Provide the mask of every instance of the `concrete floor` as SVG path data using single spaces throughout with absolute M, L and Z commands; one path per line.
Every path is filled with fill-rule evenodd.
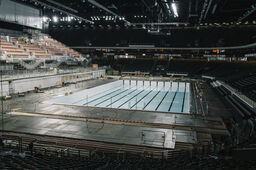
M 15 97 L 12 99 L 4 102 L 5 110 L 12 113 L 5 114 L 4 127 L 5 130 L 57 136 L 69 137 L 117 143 L 122 143 L 134 145 L 140 145 L 164 148 L 175 148 L 175 142 L 197 144 L 197 132 L 216 134 L 229 135 L 221 118 L 212 116 L 206 117 L 176 113 L 167 113 L 144 111 L 109 109 L 105 108 L 85 107 L 62 105 L 55 105 L 43 104 L 42 102 L 58 96 L 62 96 L 66 93 L 73 92 L 110 82 L 115 81 L 115 79 L 111 80 L 99 80 L 91 80 L 75 84 L 60 88 L 56 88 L 44 90 L 44 93 L 29 93 L 24 97 Z M 80 120 L 73 119 L 80 117 Z M 64 117 L 66 116 L 74 116 L 72 117 Z
M 205 85 L 204 83 L 203 93 L 207 95 L 206 96 L 208 104 L 209 112 L 208 111 L 208 116 L 218 116 L 223 118 L 224 119 L 230 119 L 231 116 L 232 118 L 232 110 L 230 108 L 226 107 L 222 100 L 220 98 L 216 93 L 213 88 L 209 85 Z

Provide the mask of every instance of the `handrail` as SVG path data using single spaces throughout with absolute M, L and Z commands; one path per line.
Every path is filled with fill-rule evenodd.
M 237 97 L 249 106 L 254 109 L 256 109 L 256 102 L 252 100 L 246 96 L 236 89 L 235 89 L 229 85 L 227 84 L 222 81 L 217 80 L 216 82 L 222 85 L 227 89 L 234 95 Z
M 89 73 L 95 71 L 106 70 L 102 67 L 98 67 L 100 68 L 83 68 L 71 70 L 58 70 L 60 71 L 56 73 L 51 71 L 45 71 L 41 72 L 36 70 L 28 71 L 30 70 L 20 71 L 12 70 L 11 69 L 10 74 L 3 74 L 3 81 L 18 79 L 34 78 L 39 77 L 52 76 L 61 75 L 74 74 L 85 73 Z
M 236 49 L 251 48 L 256 46 L 256 43 L 250 43 L 252 44 L 248 44 L 239 46 L 221 47 L 200 47 L 202 48 L 197 47 L 193 48 L 193 47 L 160 47 L 151 47 L 131 46 L 133 47 L 128 46 L 124 46 L 120 47 L 114 46 L 95 46 L 94 47 L 90 46 L 73 46 L 69 48 L 78 49 L 102 49 L 100 48 L 109 49 L 156 49 L 173 50 L 208 50 L 221 49 L 219 50 L 226 49 Z
M 40 65 L 40 64 L 44 62 L 44 61 L 45 60 L 41 59 L 32 64 L 28 64 L 23 61 L 24 60 L 19 60 L 19 64 L 27 69 L 33 69 Z
M 44 151 L 56 151 L 60 149 L 64 150 L 62 151 L 68 150 L 71 152 L 75 152 L 79 154 L 80 154 L 80 151 L 86 151 L 87 154 L 91 151 L 102 152 L 108 152 L 110 151 L 117 154 L 121 152 L 123 153 L 141 155 L 146 152 L 154 157 L 158 157 L 163 159 L 167 158 L 169 150 L 169 149 L 156 148 L 136 146 L 130 145 L 121 145 L 113 143 L 109 143 L 94 141 L 89 141 L 82 139 L 76 139 L 74 138 L 72 142 L 72 138 L 59 137 L 58 135 L 54 141 L 54 136 L 42 135 L 35 135 L 27 133 L 23 133 L 11 134 L 13 132 L 9 131 L 5 131 L 4 134 L 5 133 L 2 137 L 2 139 L 13 140 L 19 142 L 20 147 L 26 148 L 27 145 L 32 142 L 34 143 L 34 148 L 41 148 L 46 150 Z M 97 142 L 94 145 L 93 142 Z M 48 149 L 46 148 L 50 148 L 50 150 Z

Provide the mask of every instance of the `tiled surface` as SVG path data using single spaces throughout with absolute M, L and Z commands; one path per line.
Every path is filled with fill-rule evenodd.
M 168 82 L 146 81 L 125 80 L 125 81 L 120 80 L 81 91 L 68 96 L 60 97 L 43 102 L 49 104 L 65 104 L 83 106 L 91 106 L 107 108 L 129 109 L 136 110 L 158 111 L 165 112 L 172 112 L 189 113 L 190 107 L 190 84 L 182 82 Z

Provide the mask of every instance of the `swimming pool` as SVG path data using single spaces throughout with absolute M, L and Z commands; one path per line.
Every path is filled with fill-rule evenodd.
M 186 82 L 146 81 L 138 80 L 119 80 L 114 82 L 98 86 L 93 88 L 87 89 L 80 91 L 68 96 L 64 96 L 49 100 L 44 103 L 53 104 L 65 104 L 83 106 L 90 106 L 106 108 L 130 109 L 135 110 L 159 111 L 160 112 L 176 112 L 189 113 L 190 107 L 190 83 Z

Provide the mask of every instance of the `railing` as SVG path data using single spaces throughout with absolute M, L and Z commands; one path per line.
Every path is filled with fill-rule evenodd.
M 215 77 L 202 75 L 202 78 L 213 80 L 215 79 Z
M 5 70 L 13 70 L 13 65 L 0 65 L 0 70 L 4 71 Z
M 238 90 L 225 83 L 222 81 L 216 80 L 218 81 L 215 81 L 212 83 L 213 87 L 216 87 L 221 85 L 225 87 L 227 89 L 234 95 L 236 96 L 241 100 L 246 103 L 246 104 L 252 108 L 256 109 L 256 102 L 252 100 L 243 94 Z M 216 77 L 206 76 L 202 76 L 202 78 L 211 79 L 209 80 L 214 80 L 215 78 Z
M 84 68 L 68 69 L 58 70 L 57 72 L 55 71 L 50 71 L 47 69 L 28 70 L 12 70 L 4 71 L 3 74 L 3 81 L 7 80 L 20 79 L 36 77 L 51 76 L 53 75 L 66 74 L 81 73 L 86 72 L 95 71 L 103 69 L 105 69 L 100 67 L 101 68 Z
M 12 149 L 16 150 L 21 153 L 27 152 L 36 153 L 49 154 L 59 156 L 83 156 L 90 157 L 100 152 L 102 156 L 108 153 L 116 154 L 116 157 L 120 155 L 120 154 L 124 156 L 131 155 L 137 155 L 143 157 L 148 157 L 160 159 L 168 159 L 168 156 L 170 156 L 170 151 L 181 151 L 179 150 L 172 150 L 158 149 L 156 150 L 149 147 L 139 147 L 126 145 L 110 144 L 98 142 L 75 139 L 74 140 L 62 137 L 52 137 L 45 135 L 37 135 L 35 136 L 31 134 L 19 133 L 12 134 L 12 132 L 4 132 L 1 137 L 1 139 L 4 145 L 0 148 Z M 32 143 L 33 147 L 29 148 Z
M 227 89 L 234 95 L 238 97 L 238 98 L 244 102 L 249 106 L 252 108 L 256 109 L 256 102 L 252 100 L 246 96 L 236 89 L 235 89 L 227 84 L 221 81 L 217 81 L 217 83 L 222 85 Z
M 19 60 L 19 64 L 25 68 L 28 69 L 34 69 L 40 65 L 40 64 L 44 62 L 44 61 L 45 60 L 41 59 L 37 61 L 36 61 L 32 64 L 28 64 L 25 62 L 21 60 Z

